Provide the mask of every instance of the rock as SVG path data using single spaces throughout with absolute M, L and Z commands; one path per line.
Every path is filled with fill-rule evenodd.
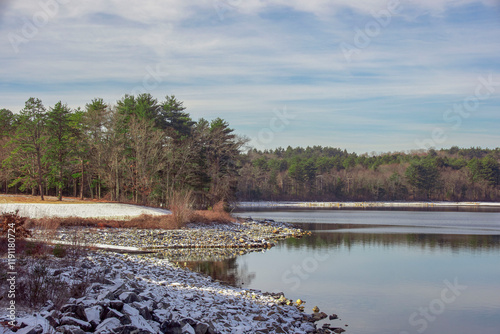
M 119 319 L 125 315 L 119 311 L 115 310 L 116 309 L 109 308 L 104 316 L 104 319 L 113 318 L 117 318 Z
M 107 333 L 112 332 L 117 328 L 122 326 L 119 319 L 117 318 L 110 318 L 106 319 L 98 325 L 94 333 Z
M 60 321 L 61 325 L 66 325 L 77 326 L 83 330 L 85 331 L 89 331 L 92 329 L 92 325 L 89 322 L 85 321 L 75 318 L 67 316 L 63 316 Z
M 66 304 L 61 307 L 60 312 L 63 313 L 67 313 L 74 314 L 76 318 L 80 320 L 87 321 L 84 309 L 84 306 L 75 304 Z
M 35 326 L 28 326 L 21 329 L 16 332 L 16 333 L 23 334 L 43 334 L 43 329 L 42 325 L 39 324 Z
M 314 306 L 312 310 L 312 311 L 316 313 L 320 311 L 320 309 L 316 306 Z
M 194 319 L 190 318 L 185 318 L 183 319 L 178 323 L 180 323 L 182 327 L 183 326 L 186 324 L 188 324 L 193 327 L 196 326 L 196 322 L 197 323 Z
M 110 308 L 107 312 L 104 317 L 104 319 L 115 318 L 119 319 L 121 325 L 126 325 L 131 324 L 131 319 L 129 315 L 125 314 L 122 313 L 116 310 Z
M 85 333 L 80 327 L 71 325 L 64 325 L 56 328 L 56 332 L 58 333 L 67 334 L 85 334 Z
M 49 315 L 44 318 L 48 321 L 48 322 L 51 327 L 55 328 L 59 326 L 60 324 L 59 320 L 51 315 Z
M 114 333 L 119 334 L 153 334 L 152 332 L 142 329 L 140 329 L 134 326 L 128 325 L 120 327 L 119 327 L 114 330 Z
M 207 324 L 203 323 L 199 323 L 194 327 L 195 333 L 196 334 L 206 334 L 208 332 L 209 326 Z
M 169 334 L 182 334 L 182 326 L 178 322 L 172 321 L 168 321 L 168 320 L 164 322 L 161 325 L 160 329 L 162 333 Z
M 311 315 L 313 316 L 311 317 L 313 322 L 319 321 L 326 318 L 327 316 L 327 314 L 323 312 L 317 312 Z
M 101 321 L 102 317 L 103 317 L 104 309 L 101 305 L 96 305 L 85 309 L 84 311 L 86 315 L 87 321 L 94 327 L 92 328 L 96 328 Z
M 193 328 L 190 324 L 185 324 L 182 328 L 182 334 L 196 334 L 194 329 Z
M 109 306 L 114 309 L 120 311 L 122 311 L 124 304 L 125 303 L 120 300 L 112 300 L 109 302 Z
M 333 314 L 329 316 L 329 320 L 333 320 L 338 319 L 338 315 L 337 314 Z
M 65 271 L 61 269 L 57 269 L 53 272 L 53 276 L 57 276 L 63 273 Z
M 144 306 L 139 308 L 138 307 L 139 314 L 146 320 L 152 320 L 152 316 L 148 308 Z
M 129 304 L 127 303 L 139 302 L 143 300 L 135 293 L 133 292 L 125 292 L 121 294 L 120 294 L 118 298 L 123 301 L 123 302 Z

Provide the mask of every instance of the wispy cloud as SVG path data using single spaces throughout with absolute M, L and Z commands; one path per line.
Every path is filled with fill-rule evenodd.
M 415 1 L 401 0 L 389 23 L 371 36 L 367 46 L 359 49 L 348 62 L 339 47 L 343 42 L 355 46 L 355 37 L 388 8 L 390 2 L 385 0 L 366 1 L 290 0 L 208 0 L 199 2 L 179 1 L 82 1 L 66 0 L 60 2 L 58 9 L 38 31 L 14 50 L 9 36 L 16 34 L 23 37 L 23 28 L 43 9 L 37 1 L 0 2 L 3 23 L 0 27 L 0 96 L 1 106 L 19 110 L 29 96 L 38 96 L 49 105 L 61 99 L 72 106 L 82 106 L 92 98 L 101 96 L 111 103 L 142 85 L 151 68 L 161 68 L 161 79 L 146 90 L 161 99 L 165 94 L 176 94 L 196 117 L 223 116 L 240 132 L 251 136 L 262 128 L 262 120 L 275 108 L 286 106 L 298 114 L 299 120 L 277 136 L 268 146 L 310 144 L 335 145 L 345 144 L 355 151 L 372 151 L 370 147 L 412 145 L 416 137 L 423 136 L 441 123 L 444 110 L 455 101 L 460 101 L 473 92 L 479 76 L 491 75 L 500 82 L 500 44 L 496 43 L 500 34 L 499 5 L 495 0 L 432 0 Z M 459 139 L 463 130 L 463 141 L 477 142 L 474 131 L 481 123 L 498 124 L 499 86 L 462 128 L 454 131 L 450 138 Z M 482 137 L 483 146 L 493 146 L 499 139 L 498 131 L 488 128 Z M 372 139 L 363 143 L 364 134 L 371 123 Z

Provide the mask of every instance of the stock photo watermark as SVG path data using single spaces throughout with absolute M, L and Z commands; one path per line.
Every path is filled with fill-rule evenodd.
M 131 91 L 131 95 L 137 95 L 148 92 L 157 88 L 164 82 L 164 78 L 168 76 L 168 72 L 162 72 L 162 64 L 156 64 L 155 68 L 153 68 L 149 65 L 145 67 L 146 74 L 144 76 L 142 81 L 142 85 L 135 86 Z
M 272 142 L 275 138 L 276 133 L 283 132 L 286 128 L 296 117 L 297 115 L 289 114 L 286 106 L 279 110 L 273 110 L 274 116 L 270 119 L 268 127 L 263 128 L 259 131 L 257 136 L 257 140 L 256 140 L 258 144 L 268 144 Z
M 16 283 L 17 279 L 16 264 L 16 236 L 15 223 L 13 222 L 8 224 L 7 235 L 8 248 L 7 261 L 7 277 L 6 279 L 8 288 L 7 293 L 8 304 L 7 309 L 8 324 L 11 326 L 15 326 L 16 318 Z
M 302 282 L 310 278 L 313 273 L 317 271 L 323 261 L 324 262 L 330 258 L 330 256 L 328 253 L 322 254 L 317 253 L 311 256 L 304 258 L 300 264 L 294 264 L 288 269 L 284 271 L 281 278 L 284 284 L 289 286 L 292 291 L 295 291 L 300 288 Z
M 500 81 L 495 82 L 492 74 L 490 74 L 486 77 L 482 76 L 478 77 L 478 82 L 474 90 L 474 93 L 466 97 L 460 102 L 455 104 L 443 113 L 443 121 L 452 125 L 446 129 L 439 127 L 433 128 L 430 134 L 430 137 L 423 140 L 416 139 L 415 144 L 420 148 L 425 149 L 429 149 L 439 144 L 443 144 L 448 138 L 447 131 L 459 129 L 463 122 L 463 120 L 468 118 L 479 109 L 480 102 L 489 99 L 496 91 L 496 87 L 500 86 Z
M 462 285 L 458 282 L 458 278 L 455 278 L 453 283 L 448 280 L 444 280 L 443 282 L 445 286 L 441 291 L 440 296 L 430 301 L 428 305 L 419 308 L 409 316 L 408 323 L 415 329 L 417 333 L 424 333 L 432 322 L 434 322 L 438 317 L 446 311 L 448 305 L 454 303 L 461 294 L 468 288 L 466 285 Z M 411 334 L 409 331 L 402 331 L 398 334 Z
M 35 38 L 39 33 L 50 21 L 52 19 L 58 15 L 61 6 L 69 3 L 73 0 L 40 0 L 38 3 L 40 9 L 34 13 L 30 19 L 23 17 L 23 24 L 17 32 L 8 34 L 8 39 L 13 49 L 16 54 L 20 52 L 20 46 L 27 43 Z
M 214 0 L 212 4 L 212 5 L 216 12 L 218 16 L 220 21 L 223 21 L 228 13 L 235 11 L 236 11 L 242 2 L 242 0 Z
M 358 55 L 365 49 L 369 47 L 373 40 L 381 34 L 383 28 L 386 28 L 391 22 L 393 17 L 399 13 L 399 8 L 401 4 L 401 0 L 390 0 L 387 4 L 386 8 L 378 11 L 371 11 L 371 17 L 373 18 L 366 23 L 363 28 L 355 27 L 353 39 L 351 43 L 343 42 L 340 43 L 339 47 L 346 61 L 350 63 L 354 55 Z

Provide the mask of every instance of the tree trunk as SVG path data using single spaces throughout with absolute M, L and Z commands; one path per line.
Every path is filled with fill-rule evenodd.
M 59 177 L 58 194 L 58 201 L 62 201 L 62 186 L 63 174 L 62 167 L 60 167 L 59 173 Z
M 80 184 L 81 182 L 80 193 L 80 199 L 82 200 L 84 199 L 83 195 L 84 179 L 84 166 L 83 159 L 81 159 L 81 179 Z
M 42 181 L 42 177 L 41 172 L 42 174 L 41 160 L 41 156 L 40 149 L 38 146 L 36 149 L 37 156 L 38 178 L 38 183 L 40 192 L 41 200 L 44 201 L 44 193 L 43 191 L 44 189 Z

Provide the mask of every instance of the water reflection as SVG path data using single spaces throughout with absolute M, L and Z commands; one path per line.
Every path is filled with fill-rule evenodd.
M 500 235 L 464 235 L 430 234 L 421 233 L 413 234 L 352 233 L 332 232 L 317 232 L 299 239 L 292 238 L 281 241 L 277 247 L 281 249 L 292 250 L 306 249 L 312 251 L 324 251 L 333 252 L 337 249 L 344 248 L 348 250 L 358 245 L 367 246 L 381 246 L 387 248 L 400 247 L 434 251 L 438 250 L 442 251 L 447 250 L 457 253 L 463 251 L 477 253 L 500 250 Z M 237 260 L 237 255 L 244 255 L 234 251 L 223 255 L 208 249 L 199 249 L 192 252 L 178 252 L 174 255 L 165 253 L 154 254 L 155 256 L 169 259 L 173 262 L 209 276 L 215 279 L 236 287 L 249 286 L 255 278 L 255 272 L 249 272 L 245 262 L 241 265 Z
M 316 249 L 327 248 L 332 249 L 345 246 L 348 248 L 358 244 L 367 245 L 380 245 L 389 247 L 397 245 L 402 246 L 415 247 L 423 249 L 432 249 L 436 248 L 443 249 L 483 251 L 493 249 L 500 250 L 500 235 L 462 235 L 440 234 L 413 233 L 407 234 L 393 233 L 395 234 L 373 233 L 364 233 L 320 232 L 298 239 L 288 239 L 283 242 L 284 247 L 289 248 L 297 248 L 306 247 L 310 249 Z
M 236 287 L 249 286 L 257 274 L 248 272 L 248 266 L 246 265 L 239 266 L 236 258 L 237 257 L 221 261 L 197 261 L 185 262 L 185 266 L 192 270 L 205 274 L 215 279 Z

